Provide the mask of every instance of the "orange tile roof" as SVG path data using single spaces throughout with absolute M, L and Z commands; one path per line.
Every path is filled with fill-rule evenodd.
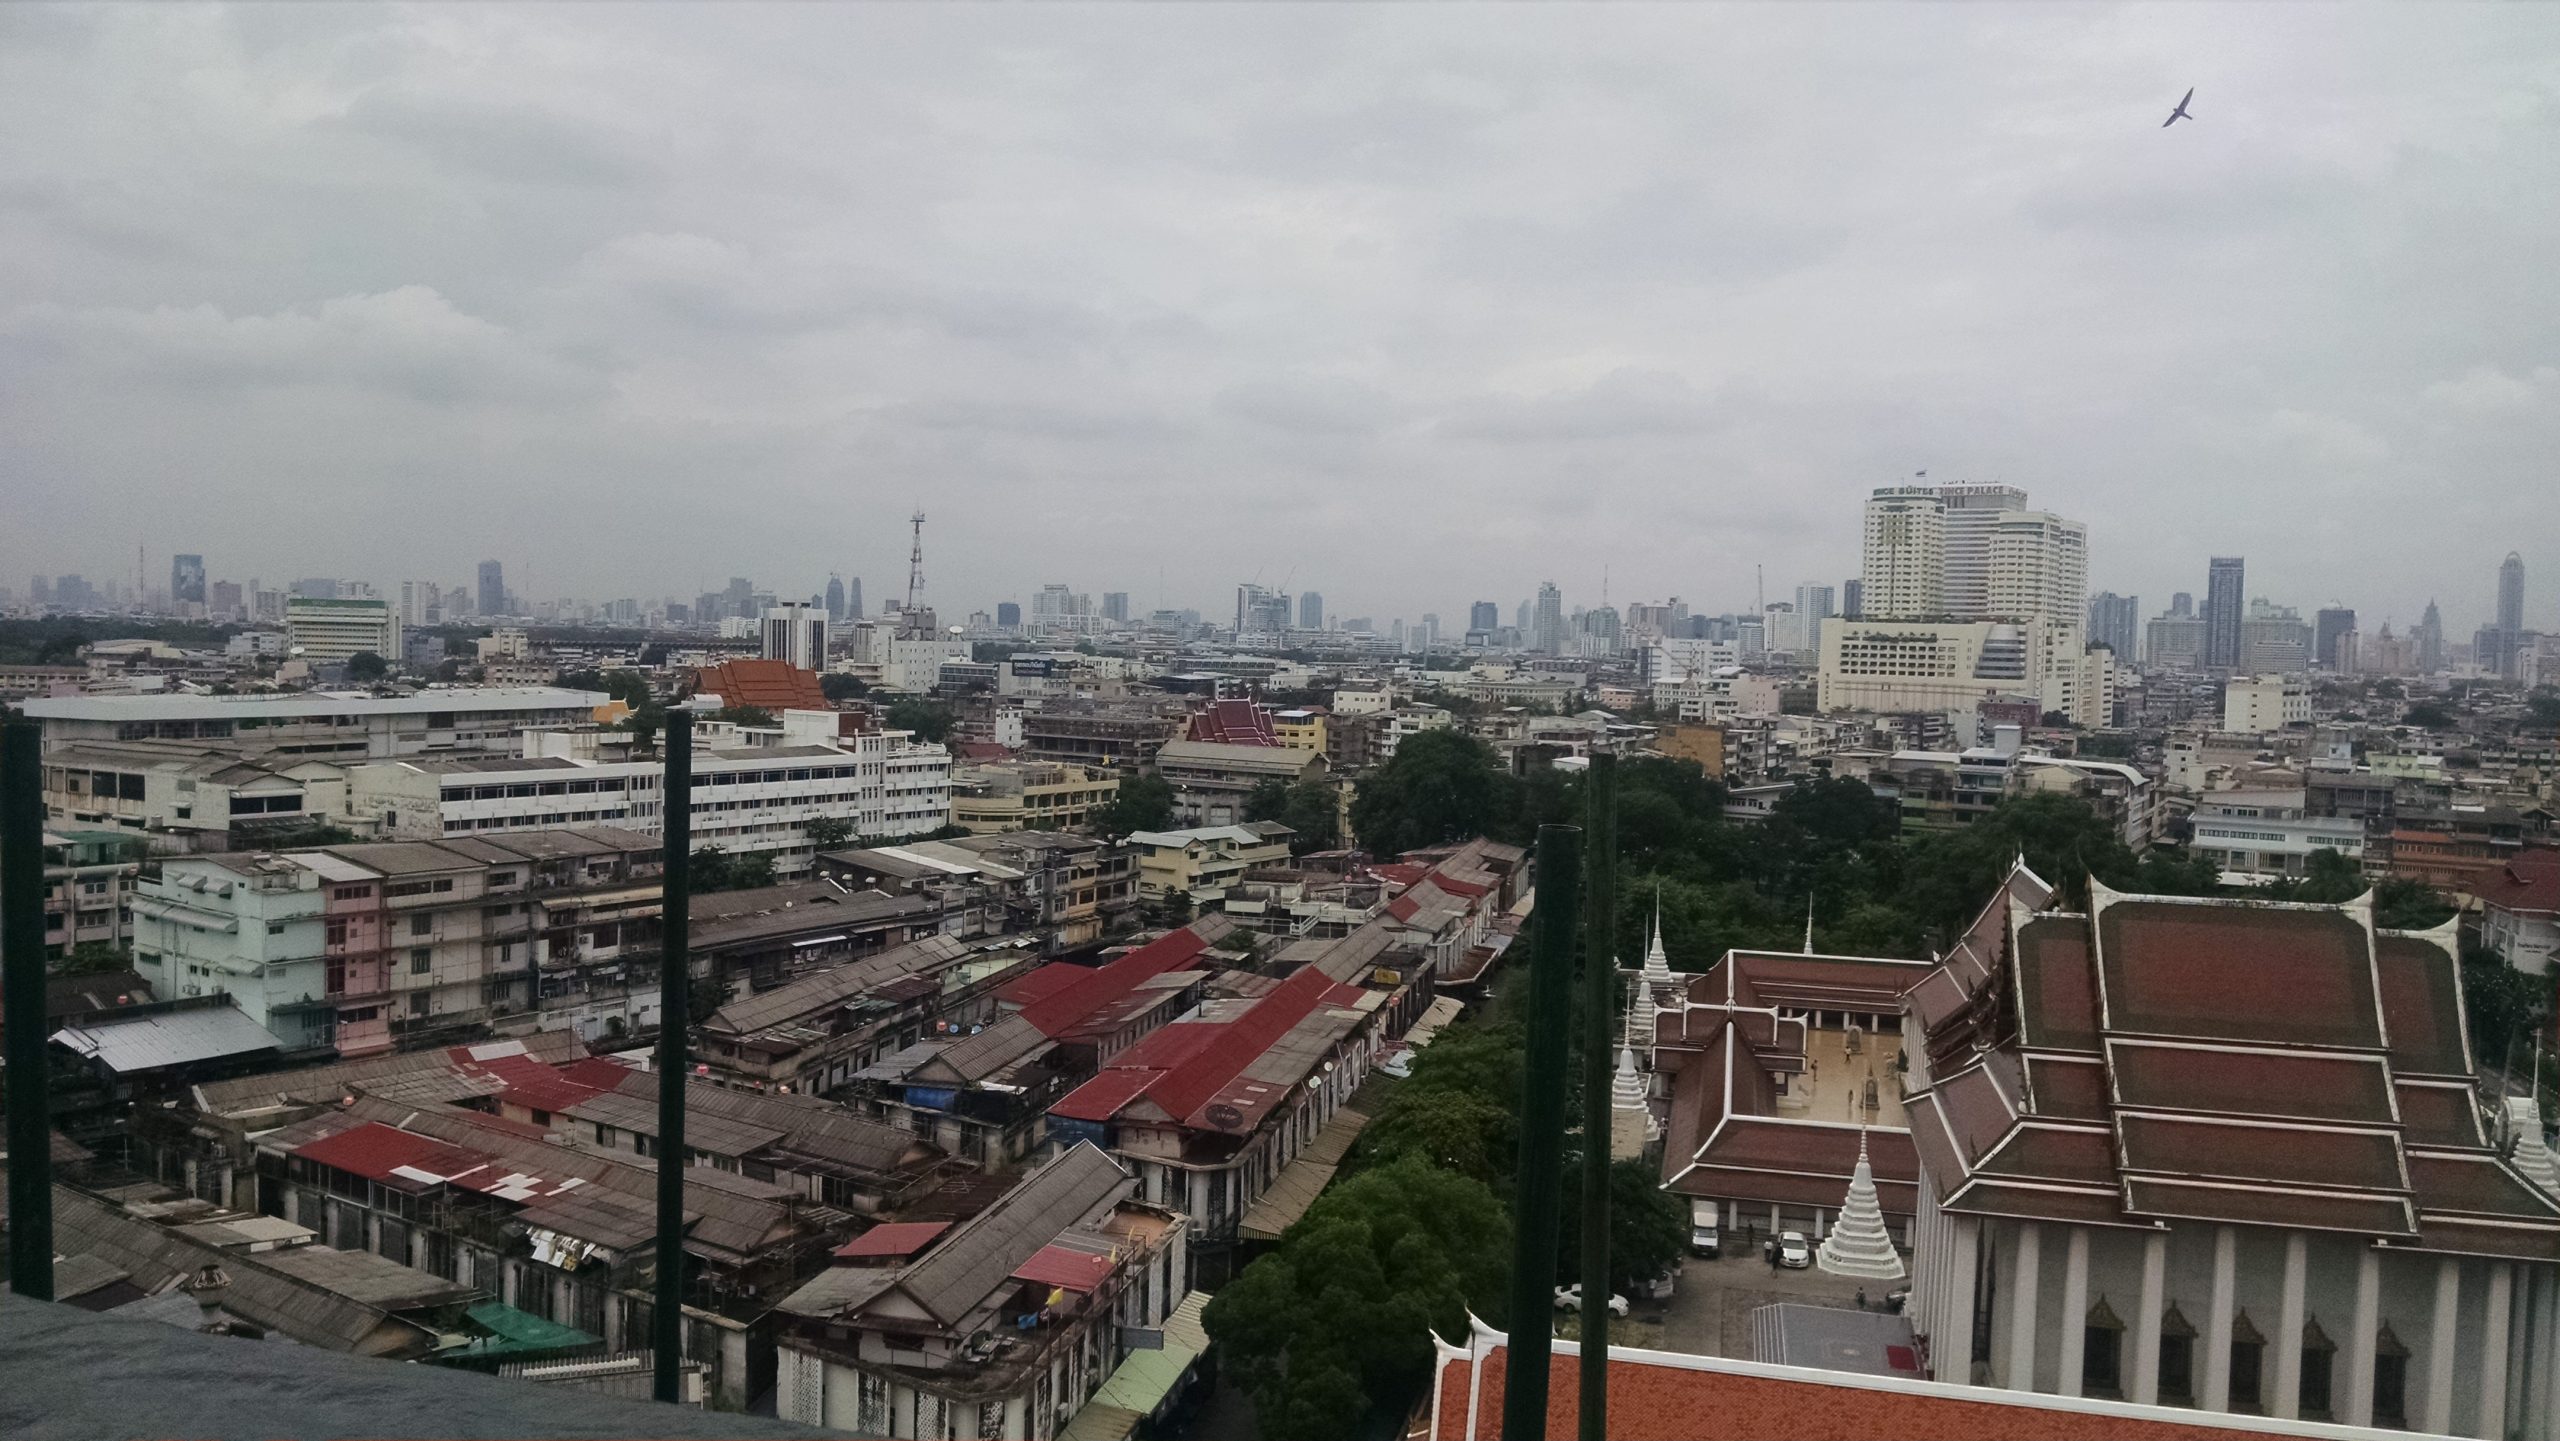
M 730 707 L 752 706 L 778 714 L 785 709 L 828 710 L 833 706 L 826 698 L 817 672 L 800 669 L 783 660 L 734 659 L 697 671 L 697 693 L 717 694 Z

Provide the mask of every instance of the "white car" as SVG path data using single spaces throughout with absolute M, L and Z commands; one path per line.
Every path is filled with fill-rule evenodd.
M 1378 1066 L 1379 1071 L 1388 1076 L 1400 1079 L 1411 1077 L 1415 1053 L 1409 1048 L 1393 1051 Z
M 1558 1310 L 1578 1313 L 1584 1308 L 1583 1287 L 1578 1283 L 1568 1287 L 1556 1287 L 1554 1294 L 1554 1307 Z M 1629 1314 L 1629 1302 L 1622 1295 L 1612 1294 L 1607 1299 L 1608 1310 L 1614 1316 L 1622 1317 Z
M 1789 1230 L 1781 1233 L 1773 1243 L 1777 1265 L 1783 1268 L 1800 1269 L 1810 1267 L 1813 1259 L 1812 1247 L 1802 1232 Z

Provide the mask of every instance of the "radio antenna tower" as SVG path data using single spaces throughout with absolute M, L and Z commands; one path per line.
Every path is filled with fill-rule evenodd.
M 921 538 L 921 529 L 926 517 L 920 508 L 912 515 L 913 541 L 911 551 L 910 572 L 906 600 L 906 610 L 913 613 L 920 605 L 924 577 Z

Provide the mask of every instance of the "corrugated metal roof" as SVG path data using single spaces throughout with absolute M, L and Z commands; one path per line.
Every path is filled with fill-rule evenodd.
M 234 1006 L 222 1006 L 126 1017 L 66 1027 L 50 1039 L 122 1075 L 268 1051 L 282 1052 L 285 1043 Z
M 963 1223 L 921 1261 L 901 1274 L 899 1284 L 930 1314 L 947 1326 L 957 1323 L 998 1289 L 1018 1268 L 1065 1231 L 1126 1192 L 1131 1178 L 1111 1156 L 1081 1141 L 1033 1173 L 994 1206 Z
M 935 971 L 965 958 L 970 948 L 957 938 L 935 935 L 829 970 L 810 975 L 722 1007 L 704 1022 L 706 1030 L 729 1034 L 750 1034 L 859 999 L 864 993 L 897 979 Z

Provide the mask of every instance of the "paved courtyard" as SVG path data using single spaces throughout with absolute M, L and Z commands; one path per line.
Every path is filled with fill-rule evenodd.
M 1747 1360 L 1752 1358 L 1753 1336 L 1751 1313 L 1760 1306 L 1780 1301 L 1852 1308 L 1863 1285 L 1870 1306 L 1882 1310 L 1885 1293 L 1908 1282 L 1875 1283 L 1834 1276 L 1817 1269 L 1771 1271 L 1754 1243 L 1747 1254 L 1733 1254 L 1720 1261 L 1689 1257 L 1668 1303 L 1639 1303 L 1625 1342 L 1664 1350 Z

